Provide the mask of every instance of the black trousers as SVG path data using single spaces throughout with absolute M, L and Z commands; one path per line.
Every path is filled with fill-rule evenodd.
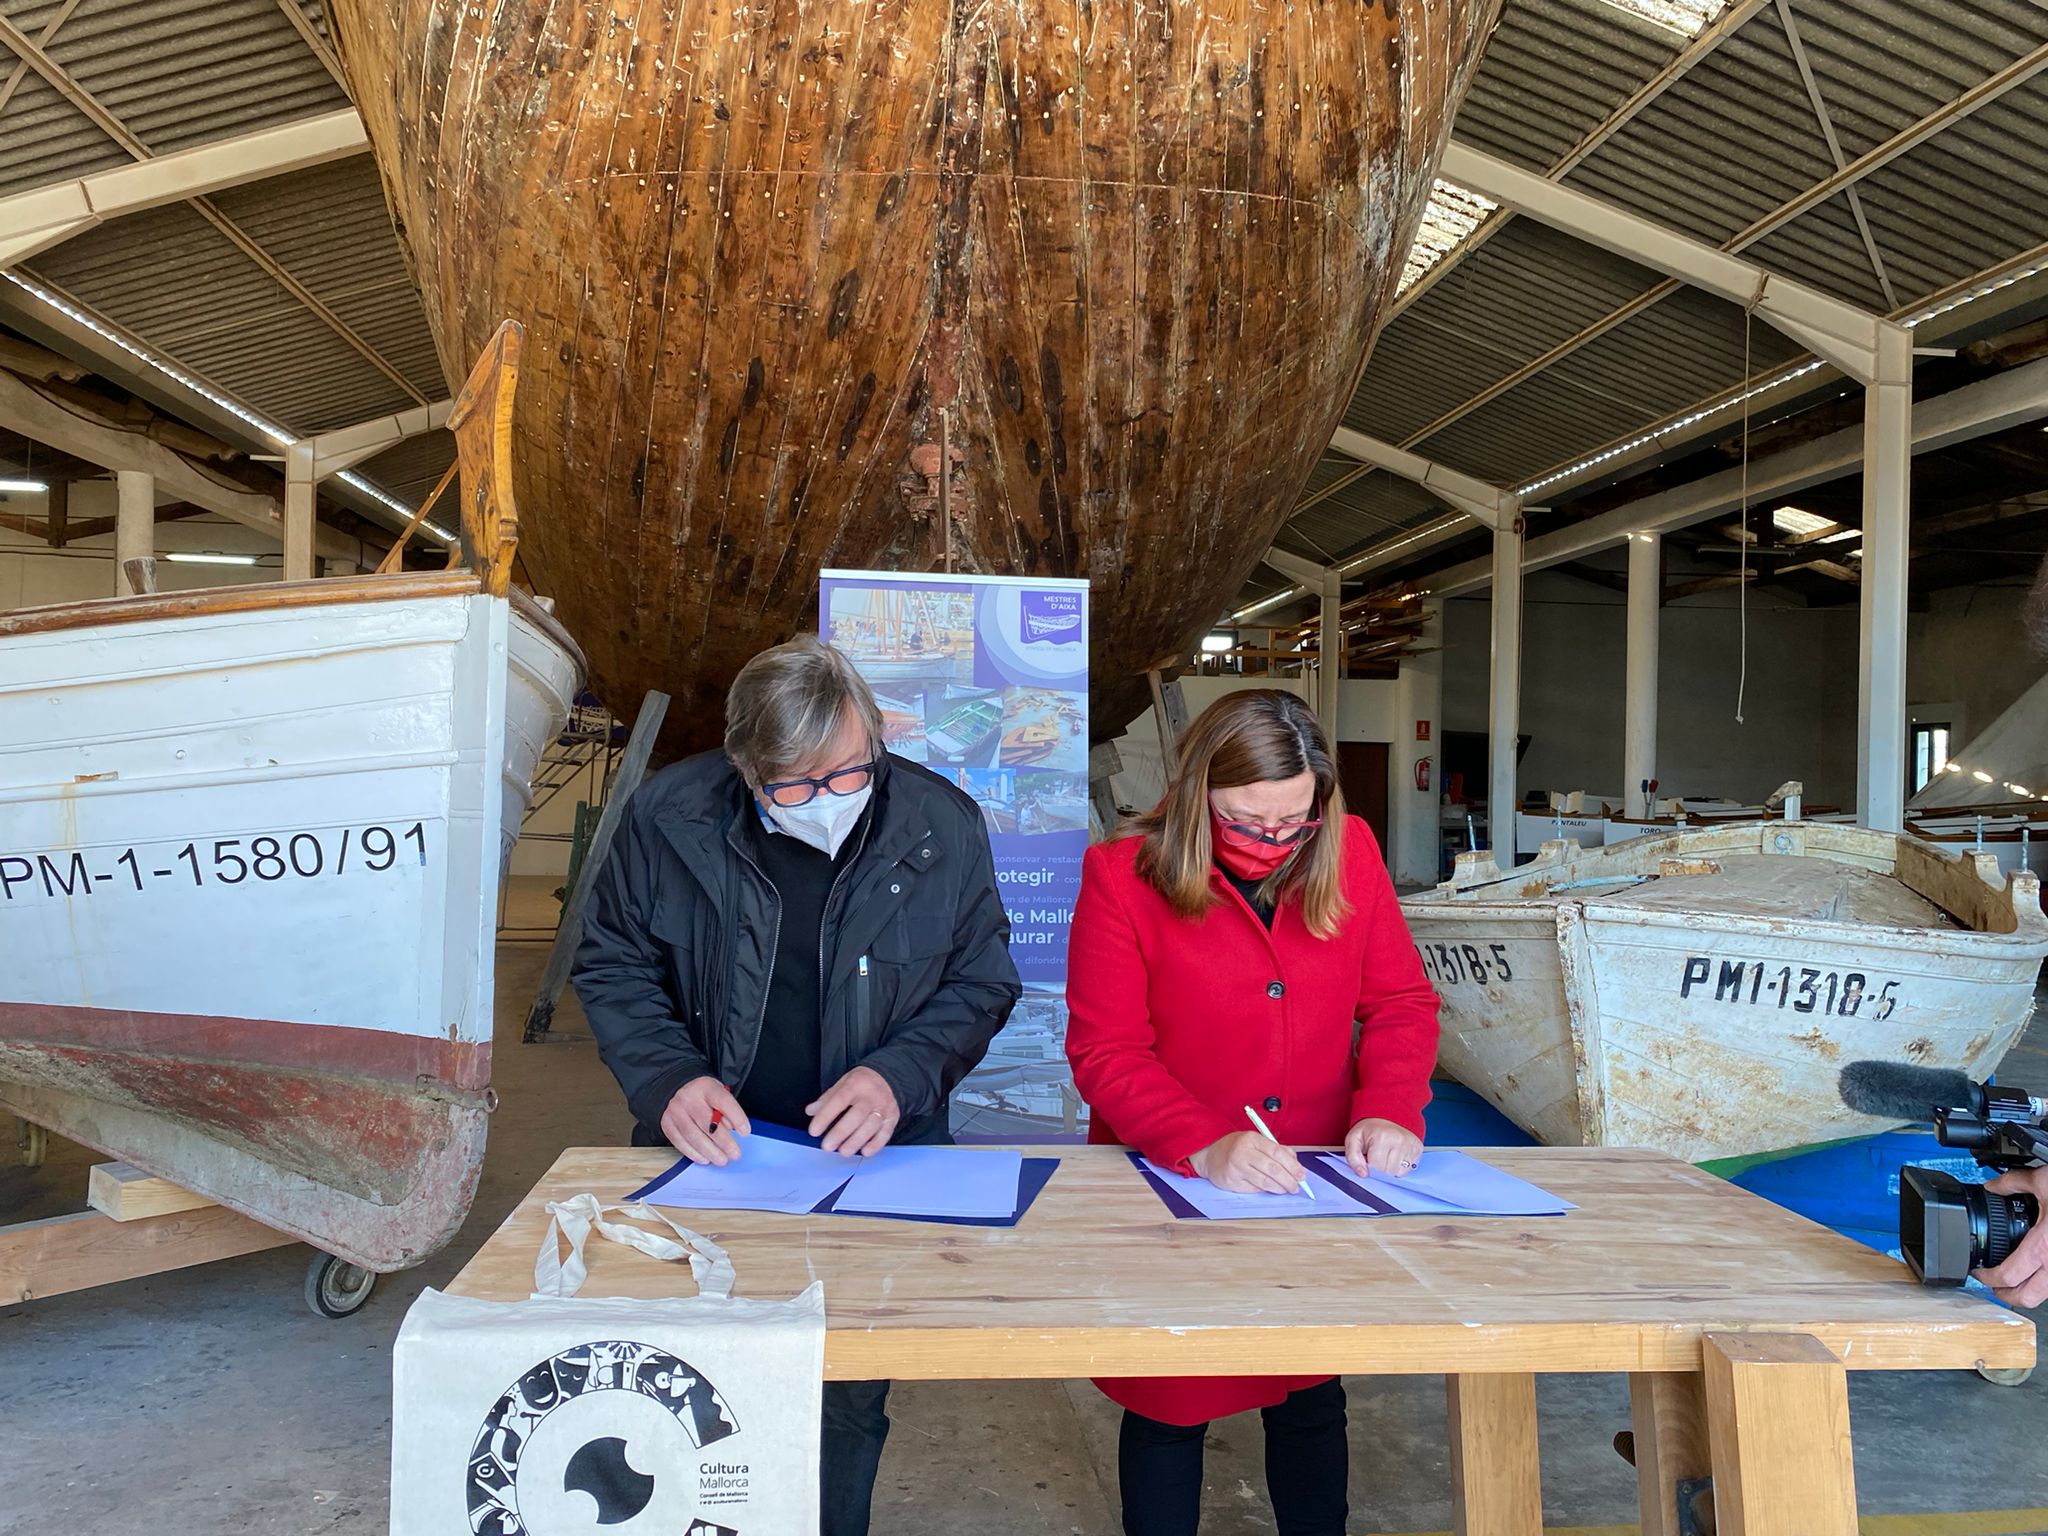
M 1262 1410 L 1266 1442 L 1266 1475 L 1279 1536 L 1344 1536 L 1348 1517 L 1348 1454 L 1345 1397 L 1340 1380 L 1294 1392 L 1282 1403 Z M 1193 1426 L 1170 1425 L 1126 1410 L 1120 1433 L 1119 1472 L 1125 1536 L 1196 1536 L 1200 1515 L 1206 1423 Z

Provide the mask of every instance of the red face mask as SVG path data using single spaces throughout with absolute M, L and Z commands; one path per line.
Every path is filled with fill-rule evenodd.
M 1212 805 L 1209 812 L 1215 860 L 1223 869 L 1243 880 L 1260 882 L 1270 875 L 1312 836 L 1317 823 L 1303 824 L 1303 829 L 1287 842 L 1273 842 L 1268 835 L 1249 836 L 1219 816 Z

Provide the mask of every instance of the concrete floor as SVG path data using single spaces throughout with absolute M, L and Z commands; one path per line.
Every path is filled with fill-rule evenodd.
M 445 1283 L 565 1145 L 623 1141 L 625 1111 L 586 1037 L 529 1049 L 516 1041 L 546 953 L 539 943 L 507 943 L 499 949 L 500 1096 L 476 1210 L 461 1240 L 419 1270 L 385 1278 L 366 1310 L 343 1322 L 316 1319 L 299 1298 L 307 1251 L 296 1247 L 0 1311 L 0 1533 L 49 1536 L 147 1529 L 151 1536 L 373 1532 L 386 1528 L 390 1349 L 404 1310 L 423 1285 Z M 896 1426 L 878 1489 L 876 1530 L 884 1536 L 970 1536 L 1039 1532 L 1115 1536 L 1114 1409 L 1087 1383 L 904 1385 L 891 1402 Z M 1995 1388 L 1968 1374 L 1852 1376 L 1859 1490 L 1866 1515 L 1972 1510 L 2034 1513 L 1936 1524 L 1873 1523 L 1891 1536 L 2005 1536 L 2048 1529 L 2048 1371 L 2021 1388 Z M 1450 1525 L 1442 1384 L 1436 1378 L 1378 1378 L 1351 1382 L 1354 1533 L 1438 1532 Z M 1545 1377 L 1540 1388 L 1546 1520 L 1553 1526 L 1617 1536 L 1635 1519 L 1633 1474 L 1609 1446 L 1628 1416 L 1622 1377 Z M 1219 1423 L 1211 1438 L 1204 1536 L 1244 1536 L 1273 1529 L 1265 1499 L 1256 1415 Z M 91 1153 L 59 1144 L 39 1171 L 0 1166 L 0 1218 L 24 1220 L 81 1209 Z M 2040 1091 L 2048 1082 L 2048 1052 L 2028 1050 L 2007 1075 Z M 573 997 L 556 1020 L 562 1036 L 583 1034 Z

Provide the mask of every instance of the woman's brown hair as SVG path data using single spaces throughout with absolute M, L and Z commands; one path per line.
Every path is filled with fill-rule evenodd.
M 1340 864 L 1345 809 L 1332 754 L 1316 716 L 1298 696 L 1278 689 L 1234 691 L 1209 706 L 1191 726 L 1180 747 L 1180 767 L 1158 807 L 1131 820 L 1126 833 L 1143 837 L 1137 869 L 1165 898 L 1177 915 L 1190 920 L 1201 916 L 1216 898 L 1210 879 L 1213 855 L 1209 797 L 1212 791 L 1292 778 L 1311 771 L 1315 781 L 1314 810 L 1324 823 L 1263 882 L 1258 893 L 1262 900 L 1298 899 L 1306 925 L 1318 938 L 1330 938 L 1350 911 L 1341 889 Z

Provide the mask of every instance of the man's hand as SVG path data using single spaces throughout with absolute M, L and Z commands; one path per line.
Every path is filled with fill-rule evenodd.
M 2001 1300 L 2014 1307 L 2035 1308 L 2048 1301 L 2048 1224 L 2037 1222 L 2000 1266 L 1976 1271 L 1975 1278 L 1992 1287 Z M 1987 1182 L 1986 1190 L 2003 1195 L 2029 1194 L 2048 1209 L 2048 1166 L 2008 1172 Z
M 1293 1151 L 1253 1131 L 1232 1133 L 1192 1155 L 1189 1161 L 1199 1175 L 1221 1189 L 1244 1193 L 1298 1194 L 1305 1174 Z
M 810 1114 L 809 1135 L 821 1139 L 824 1150 L 848 1156 L 869 1156 L 887 1146 L 901 1118 L 894 1092 L 882 1076 L 868 1067 L 856 1066 L 805 1109 Z
M 695 1162 L 724 1166 L 742 1156 L 738 1138 L 750 1133 L 750 1122 L 729 1089 L 713 1076 L 701 1076 L 685 1084 L 672 1097 L 661 1119 L 661 1129 L 671 1145 Z M 722 1112 L 722 1123 L 715 1133 L 711 1130 L 713 1112 Z
M 1355 1123 L 1346 1137 L 1344 1150 L 1348 1165 L 1357 1175 L 1401 1178 L 1414 1169 L 1422 1153 L 1422 1140 L 1402 1127 L 1386 1119 L 1368 1118 Z

